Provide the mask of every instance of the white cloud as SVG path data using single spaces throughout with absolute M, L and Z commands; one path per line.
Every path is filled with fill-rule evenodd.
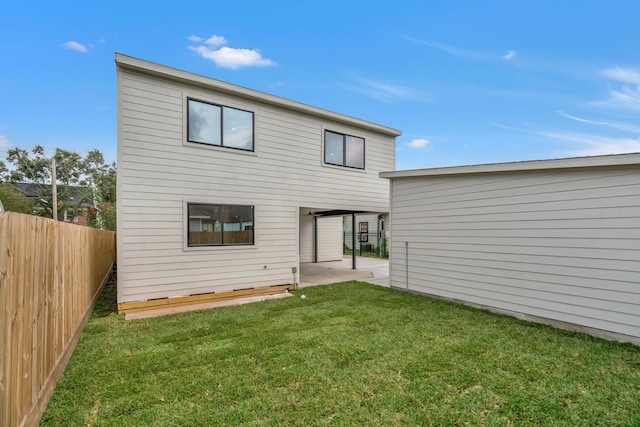
M 568 153 L 573 156 L 588 156 L 633 153 L 640 152 L 640 138 L 623 138 L 600 136 L 582 133 L 560 132 L 551 131 L 549 132 L 542 132 L 539 134 L 555 139 L 580 145 Z
M 469 59 L 483 60 L 487 60 L 491 59 L 491 57 L 483 53 L 475 51 L 463 49 L 439 43 L 415 39 L 408 37 L 403 37 L 407 40 L 416 43 L 425 45 L 441 51 L 450 55 L 464 58 Z
M 578 117 L 564 112 L 565 111 L 559 110 L 558 113 L 562 116 L 578 122 L 590 124 L 597 125 L 611 126 L 611 124 L 607 122 L 605 122 L 590 120 Z
M 413 90 L 397 84 L 364 78 L 351 72 L 350 78 L 360 85 L 356 86 L 352 85 L 345 86 L 346 88 L 382 102 L 392 102 L 396 100 L 408 100 L 422 98 L 425 96 Z
M 507 54 L 502 57 L 502 59 L 509 61 L 513 59 L 516 55 L 516 52 L 513 50 L 509 50 Z
M 203 45 L 195 47 L 189 45 L 189 49 L 198 53 L 201 57 L 213 61 L 217 66 L 236 70 L 242 67 L 257 67 L 274 66 L 277 64 L 273 61 L 262 57 L 259 51 L 255 50 L 231 48 L 227 47 L 223 47 L 219 49 L 211 49 Z
M 427 46 L 441 51 L 449 55 L 466 59 L 491 62 L 490 61 L 498 61 L 500 58 L 509 61 L 513 59 L 516 55 L 516 50 L 509 50 L 507 54 L 503 56 L 494 52 L 490 52 L 475 50 L 471 50 L 457 47 L 435 42 L 422 40 L 404 36 L 403 38 L 409 41 Z
M 610 87 L 608 93 L 608 99 L 597 101 L 592 102 L 591 105 L 598 107 L 626 110 L 630 110 L 635 112 L 640 111 L 640 72 L 632 69 L 616 67 L 602 71 L 602 75 L 611 80 L 621 85 L 614 87 Z
M 360 92 L 372 98 L 382 101 L 388 101 L 394 99 L 405 99 L 412 98 L 412 94 L 410 90 L 401 86 L 392 83 L 380 82 L 363 79 L 358 79 L 364 86 L 357 89 Z
M 607 78 L 625 83 L 630 83 L 635 85 L 640 86 L 640 72 L 630 69 L 623 68 L 618 66 L 618 67 L 607 69 L 602 71 L 602 74 Z
M 419 139 L 414 139 L 406 144 L 406 147 L 412 149 L 424 149 L 430 146 L 431 146 L 432 142 L 431 140 L 424 138 L 417 138 Z
M 13 145 L 4 135 L 0 135 L 0 153 L 5 154 L 7 150 L 8 150 L 13 147 Z
M 640 134 L 640 125 L 632 123 L 619 122 L 613 121 L 599 121 L 582 118 L 577 116 L 566 113 L 561 110 L 557 112 L 562 116 L 578 122 L 583 123 L 600 126 L 603 126 L 615 129 L 633 133 Z
M 228 40 L 225 37 L 213 35 L 206 40 L 196 35 L 190 35 L 187 40 L 201 44 L 198 46 L 188 46 L 189 49 L 198 53 L 201 57 L 213 61 L 218 67 L 229 68 L 235 70 L 244 67 L 260 67 L 273 66 L 278 65 L 274 61 L 262 57 L 261 53 L 257 50 L 225 47 L 217 47 L 227 44 Z
M 609 80 L 608 98 L 588 103 L 592 107 L 623 110 L 623 114 L 631 119 L 627 120 L 613 119 L 599 120 L 577 116 L 560 110 L 556 112 L 566 118 L 584 125 L 585 131 L 548 130 L 531 127 L 511 127 L 492 122 L 493 125 L 502 129 L 528 134 L 559 142 L 570 149 L 563 150 L 562 155 L 575 156 L 588 156 L 630 153 L 640 153 L 640 124 L 636 123 L 637 114 L 640 110 L 640 71 L 630 68 L 615 67 L 603 70 L 600 74 Z M 606 117 L 612 117 L 611 111 L 605 111 Z
M 220 36 L 213 35 L 203 43 L 206 44 L 210 46 L 215 47 L 227 44 L 228 42 L 224 37 Z
M 566 156 L 588 156 L 633 153 L 640 152 L 640 137 L 633 138 L 625 137 L 602 136 L 587 133 L 560 131 L 541 131 L 533 129 L 521 128 L 505 126 L 494 122 L 489 122 L 493 125 L 502 129 L 539 136 L 550 139 L 567 143 L 574 145 L 575 148 L 566 151 L 561 155 Z
M 640 88 L 636 87 L 635 88 L 629 87 L 624 87 L 618 90 L 610 89 L 608 98 L 601 101 L 595 101 L 590 104 L 594 106 L 627 110 L 640 111 Z
M 87 47 L 77 42 L 73 41 L 68 41 L 61 46 L 65 47 L 65 48 L 77 51 L 81 53 L 87 53 L 88 51 Z
M 106 44 L 107 43 L 105 39 L 101 38 L 100 40 L 99 38 L 99 43 L 104 44 Z

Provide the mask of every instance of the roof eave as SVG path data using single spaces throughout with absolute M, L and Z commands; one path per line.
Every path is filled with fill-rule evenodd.
M 607 167 L 640 165 L 640 153 L 623 154 L 557 159 L 488 164 L 422 169 L 399 171 L 382 172 L 378 175 L 382 178 L 400 178 L 432 176 L 496 173 L 521 172 L 524 171 L 539 171 L 555 169 L 564 169 L 587 168 Z

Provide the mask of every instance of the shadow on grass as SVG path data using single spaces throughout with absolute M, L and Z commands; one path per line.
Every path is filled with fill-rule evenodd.
M 106 317 L 112 314 L 117 314 L 117 267 L 115 263 L 111 274 L 104 286 L 101 294 L 97 302 L 92 315 L 93 318 L 97 318 Z

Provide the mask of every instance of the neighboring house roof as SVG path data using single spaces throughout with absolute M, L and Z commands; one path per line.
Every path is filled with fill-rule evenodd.
M 79 186 L 70 186 L 58 185 L 58 194 L 59 200 L 64 201 L 80 202 L 79 207 L 88 207 L 92 206 L 91 200 L 86 197 L 92 194 L 91 188 Z M 40 184 L 30 183 L 11 183 L 12 188 L 18 193 L 26 197 L 35 198 L 46 196 L 51 196 L 51 188 Z M 60 196 L 66 192 L 67 193 L 63 200 Z
M 640 153 L 610 155 L 543 160 L 487 164 L 410 170 L 400 171 L 382 172 L 378 175 L 382 178 L 401 178 L 431 176 L 470 174 L 515 172 L 558 169 L 565 169 L 622 166 L 640 165 Z
M 199 75 L 116 53 L 115 58 L 116 65 L 119 69 L 132 71 L 175 81 L 203 87 L 210 90 L 214 90 L 218 92 L 231 94 L 235 96 L 249 99 L 253 101 L 258 101 L 290 110 L 358 127 L 396 137 L 403 133 L 399 130 L 395 129 L 312 106 L 261 92 Z

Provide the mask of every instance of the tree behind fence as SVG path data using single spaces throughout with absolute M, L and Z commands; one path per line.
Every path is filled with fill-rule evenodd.
M 46 218 L 0 211 L 0 426 L 36 425 L 48 402 L 56 382 L 66 365 L 95 304 L 100 288 L 107 278 L 115 259 L 114 233 L 51 220 Z

